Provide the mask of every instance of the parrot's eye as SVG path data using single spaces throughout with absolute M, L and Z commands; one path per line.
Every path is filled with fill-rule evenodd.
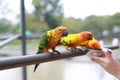
M 59 32 L 63 31 L 60 29 L 59 29 L 58 28 Z
M 90 35 L 86 34 L 84 35 L 87 37 Z

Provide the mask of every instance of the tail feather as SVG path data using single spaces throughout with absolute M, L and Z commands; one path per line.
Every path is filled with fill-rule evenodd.
M 35 72 L 39 64 L 36 64 L 34 68 L 34 72 Z
M 35 72 L 37 68 L 40 63 L 39 63 L 37 64 L 36 64 L 34 68 L 34 72 Z M 41 48 L 39 48 L 38 52 L 35 54 L 40 54 L 41 52 Z
M 34 68 L 34 72 L 35 72 L 39 64 L 36 64 Z M 38 52 L 35 54 L 39 54 L 39 50 Z

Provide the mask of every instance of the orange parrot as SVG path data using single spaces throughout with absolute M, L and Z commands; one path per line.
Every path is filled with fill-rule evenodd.
M 67 50 L 69 48 L 74 49 L 78 46 L 84 42 L 88 40 L 91 40 L 93 36 L 94 35 L 90 32 L 88 31 L 84 31 L 76 34 L 70 34 L 67 36 L 62 38 L 60 42 L 62 42 L 60 43 L 66 47 Z
M 91 40 L 88 40 L 84 42 L 80 45 L 81 47 L 86 48 L 98 50 L 101 50 L 101 47 L 99 41 L 93 37 Z
M 45 32 L 41 38 L 39 43 L 38 50 L 36 54 L 40 54 L 49 50 L 50 49 L 52 49 L 53 52 L 58 52 L 59 53 L 56 49 L 55 51 L 55 47 L 59 44 L 61 38 L 68 35 L 68 32 L 66 27 L 62 26 L 60 26 L 56 27 L 56 28 Z M 39 64 L 36 64 L 34 69 L 34 73 L 35 72 Z

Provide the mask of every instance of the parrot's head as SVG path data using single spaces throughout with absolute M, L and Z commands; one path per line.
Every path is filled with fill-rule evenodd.
M 90 40 L 94 37 L 93 36 L 92 32 L 86 31 L 84 31 L 80 33 L 82 37 L 86 40 Z
M 94 39 L 90 40 L 88 45 L 93 49 L 98 50 L 102 49 L 101 48 L 100 43 L 99 45 L 99 41 L 97 41 L 97 40 L 93 38 Z
M 66 27 L 62 26 L 57 27 L 55 28 L 55 32 L 63 37 L 68 35 L 68 31 Z
M 92 48 L 98 50 L 102 49 L 100 48 L 100 44 L 96 42 L 93 42 L 91 45 Z

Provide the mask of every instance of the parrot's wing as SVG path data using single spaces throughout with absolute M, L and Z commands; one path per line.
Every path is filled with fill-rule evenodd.
M 46 34 L 48 33 L 46 31 L 42 36 L 39 43 L 39 47 L 37 48 L 39 48 L 37 53 L 35 54 L 39 54 L 42 49 L 45 48 L 45 45 L 46 47 L 50 37 Z M 35 72 L 39 64 L 36 64 L 34 69 L 34 73 Z
M 79 45 L 81 46 L 85 46 L 88 45 L 89 40 L 88 42 L 88 40 L 83 42 Z
M 75 43 L 76 41 L 76 37 L 72 35 L 68 35 L 67 37 L 63 37 L 61 40 L 61 43 L 65 46 L 69 46 Z
M 43 34 L 40 40 L 39 44 L 39 48 L 43 48 L 46 47 L 50 37 L 47 35 L 47 32 Z

